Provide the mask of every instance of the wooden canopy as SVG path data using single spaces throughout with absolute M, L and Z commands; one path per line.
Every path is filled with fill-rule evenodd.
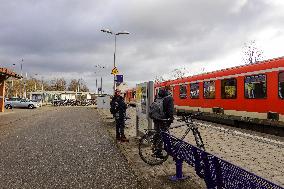
M 4 106 L 5 90 L 5 79 L 6 81 L 9 77 L 13 77 L 19 79 L 20 79 L 23 77 L 19 75 L 14 72 L 9 70 L 10 69 L 4 68 L 0 68 L 0 112 L 3 112 L 4 110 Z
M 10 69 L 5 68 L 1 68 L 0 66 L 0 79 L 1 77 L 0 81 L 0 83 L 2 79 L 5 78 L 4 80 L 8 79 L 10 77 L 14 77 L 18 79 L 20 79 L 23 77 L 19 75 L 14 72 L 9 70 Z

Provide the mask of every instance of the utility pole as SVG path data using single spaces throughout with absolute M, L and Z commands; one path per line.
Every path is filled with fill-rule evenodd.
M 101 95 L 102 93 L 102 88 L 103 90 L 102 85 L 102 76 L 101 79 Z
M 24 59 L 22 58 L 20 66 L 20 71 L 21 77 L 20 82 L 21 80 L 20 85 L 20 97 L 22 98 L 23 97 L 23 93 L 22 89 L 23 87 L 22 86 L 23 82 L 22 84 L 23 80 L 23 79 L 22 75 L 23 76 L 22 72 L 22 68 Z
M 97 81 L 97 77 L 96 80 L 96 91 L 98 95 L 98 90 Z

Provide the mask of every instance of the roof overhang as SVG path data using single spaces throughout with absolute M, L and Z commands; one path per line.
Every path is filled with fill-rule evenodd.
M 15 78 L 20 79 L 23 77 L 10 70 L 6 68 L 1 68 L 0 66 L 0 76 L 4 76 L 7 80 L 9 77 L 14 77 Z

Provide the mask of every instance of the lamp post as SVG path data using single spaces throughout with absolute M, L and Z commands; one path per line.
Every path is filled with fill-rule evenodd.
M 127 31 L 119 32 L 116 33 L 111 31 L 112 30 L 106 29 L 102 29 L 101 31 L 106 33 L 109 34 L 114 35 L 114 41 L 115 45 L 114 50 L 114 69 L 116 66 L 116 36 L 125 34 L 126 35 L 131 34 Z M 115 82 L 115 73 L 114 75 L 114 83 L 113 88 L 115 94 L 116 85 Z
M 20 71 L 21 77 L 20 82 L 21 80 L 20 87 L 20 96 L 22 99 L 23 95 L 22 87 L 23 89 L 22 85 L 23 79 L 23 75 L 22 71 L 24 59 L 22 58 L 20 66 Z
M 94 73 L 98 75 L 95 76 L 100 75 L 101 75 L 101 79 L 100 83 L 101 81 L 100 86 L 98 89 L 98 82 L 96 77 L 96 86 L 97 92 L 99 95 L 99 90 L 97 90 L 100 88 L 100 91 L 102 95 L 103 86 L 102 82 L 103 84 L 103 74 L 103 73 L 101 72 L 104 72 L 100 70 L 102 70 L 106 68 L 105 66 L 97 65 L 95 65 L 96 71 Z M 97 73 L 102 73 L 100 74 Z

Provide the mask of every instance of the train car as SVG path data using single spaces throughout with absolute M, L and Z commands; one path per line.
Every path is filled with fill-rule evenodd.
M 135 106 L 136 104 L 136 100 L 135 102 L 136 96 L 136 89 L 134 88 L 130 89 L 129 89 L 125 91 L 125 93 L 124 98 L 126 103 L 131 106 Z
M 212 72 L 155 84 L 155 88 L 156 94 L 160 87 L 170 87 L 172 90 L 175 106 L 177 112 L 182 111 L 198 111 L 197 110 L 210 113 L 218 113 L 229 116 L 234 119 L 241 119 L 274 120 L 284 122 L 284 57 L 282 57 L 251 64 L 224 69 Z

